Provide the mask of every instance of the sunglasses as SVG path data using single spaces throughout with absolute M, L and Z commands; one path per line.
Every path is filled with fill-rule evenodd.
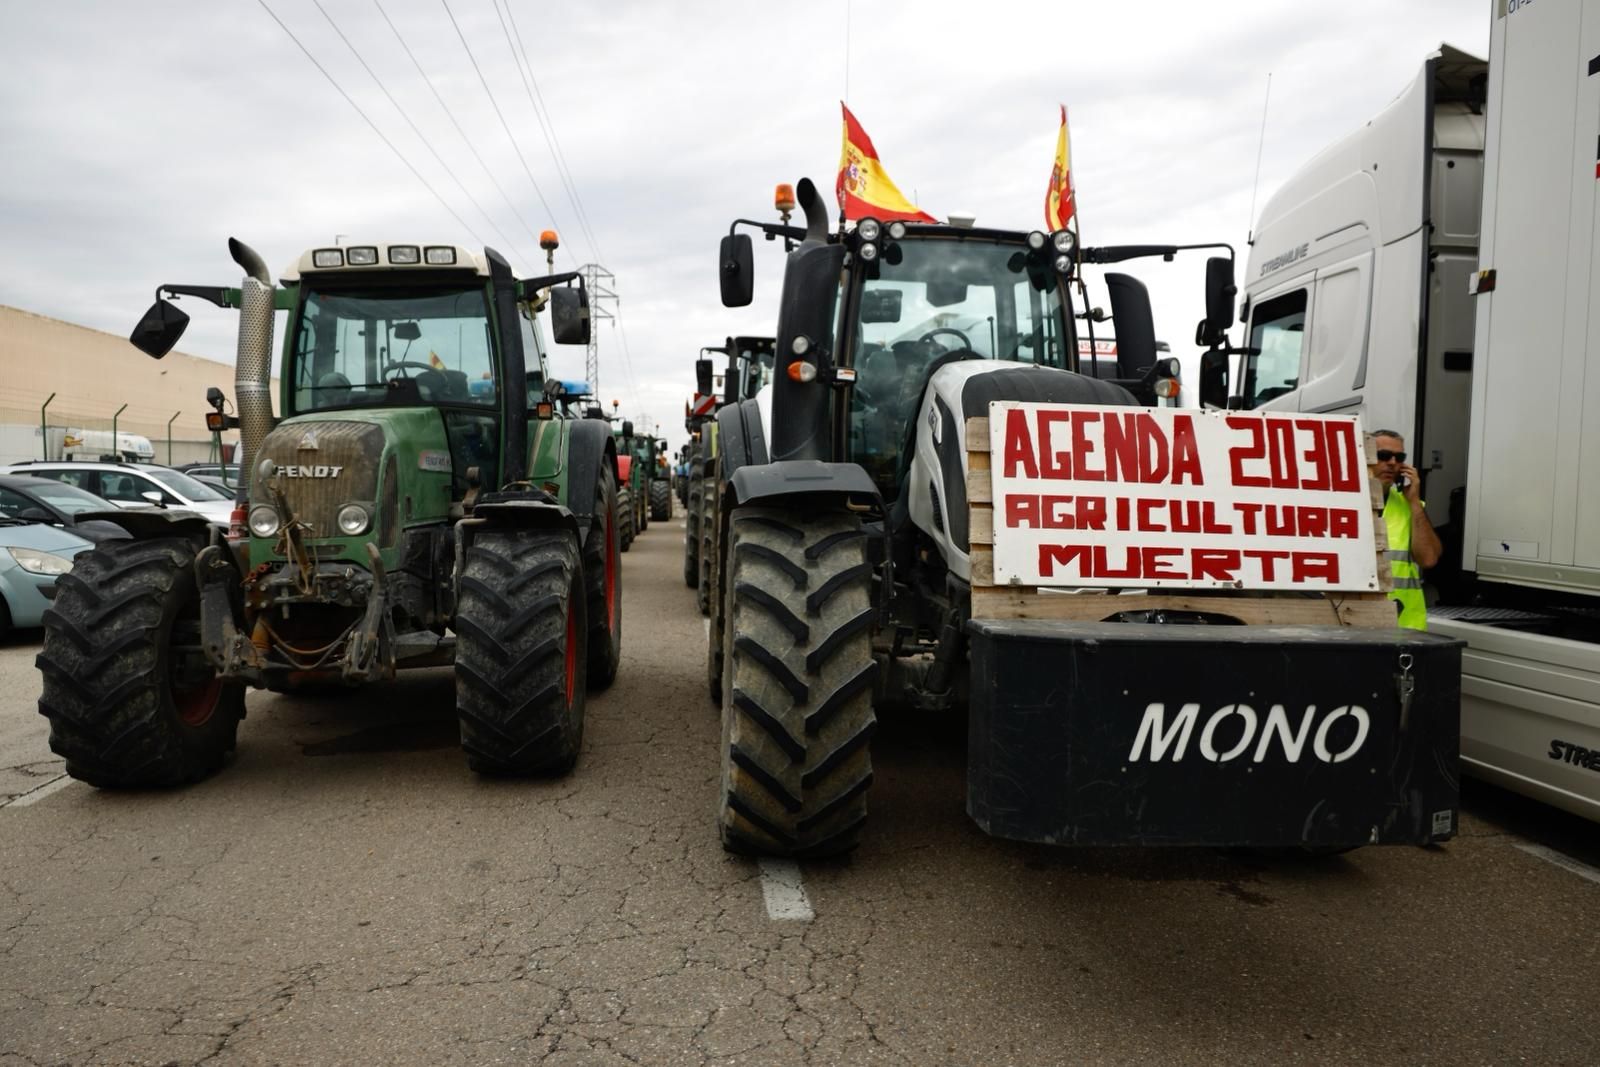
M 1405 462 L 1407 458 L 1407 453 L 1403 451 L 1392 451 L 1379 448 L 1376 452 L 1376 457 L 1379 462 L 1384 462 L 1393 461 L 1401 463 Z

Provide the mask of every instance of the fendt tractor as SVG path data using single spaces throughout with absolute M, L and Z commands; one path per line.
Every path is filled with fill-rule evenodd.
M 752 300 L 753 245 L 741 226 L 800 241 L 787 257 L 771 386 L 718 412 L 719 547 L 708 648 L 709 685 L 723 712 L 720 836 L 732 851 L 801 857 L 839 854 L 858 844 L 867 813 L 877 706 L 917 717 L 965 711 L 968 730 L 967 810 L 985 833 L 1055 844 L 1205 845 L 1319 850 L 1444 840 L 1456 831 L 1459 644 L 1397 627 L 1384 582 L 1359 424 L 1307 418 L 1300 431 L 1339 442 L 1339 483 L 1361 508 L 1339 514 L 1370 591 L 1340 595 L 1299 589 L 1286 574 L 1264 594 L 1231 577 L 1235 547 L 1207 556 L 1205 583 L 1166 569 L 1159 536 L 1124 545 L 1114 582 L 1017 587 L 998 577 L 1001 537 L 1056 537 L 1037 558 L 1089 568 L 1073 538 L 1106 526 L 1107 516 L 1055 495 L 1011 500 L 1023 523 L 988 500 L 991 470 L 1032 469 L 1108 494 L 1123 482 L 1189 473 L 1128 501 L 1142 514 L 1219 529 L 1230 462 L 1238 458 L 1247 485 L 1259 460 L 1214 449 L 1202 429 L 1247 436 L 1267 423 L 1251 413 L 1161 410 L 1156 402 L 1175 393 L 1176 359 L 1158 358 L 1148 292 L 1134 276 L 1106 271 L 1119 366 L 1115 380 L 1077 374 L 1077 323 L 1106 321 L 1088 302 L 1082 268 L 1221 246 L 1078 246 L 1076 235 L 863 219 L 832 232 L 822 198 L 808 180 L 798 184 L 805 228 L 736 220 L 718 258 L 724 305 L 745 307 Z M 1231 249 L 1206 263 L 1206 312 L 1196 336 L 1213 360 L 1227 360 L 1234 291 Z M 1328 526 L 1286 531 L 1261 558 L 1326 562 Z M 1265 493 L 1278 519 L 1309 491 L 1271 481 Z M 1313 459 L 1274 450 L 1272 464 L 1311 473 Z M 1004 448 L 991 447 L 990 425 L 1004 431 Z M 1223 477 L 1199 484 L 1201 465 Z
M 238 288 L 164 285 L 130 340 L 156 359 L 176 345 L 189 318 L 165 297 L 195 296 L 240 312 L 236 397 L 243 474 L 228 535 L 179 510 L 112 513 L 133 536 L 86 553 L 59 587 L 38 662 L 44 676 L 40 710 L 51 722 L 51 746 L 73 776 L 101 787 L 169 786 L 201 778 L 218 768 L 234 745 L 246 686 L 280 689 L 384 680 L 401 668 L 454 665 L 461 744 L 472 769 L 489 774 L 561 774 L 579 757 L 587 691 L 612 682 L 620 658 L 621 586 L 617 554 L 615 453 L 604 422 L 557 417 L 535 313 L 548 306 L 556 343 L 585 343 L 589 329 L 588 300 L 576 273 L 519 280 L 499 253 L 445 245 L 369 244 L 307 250 L 276 287 L 260 256 L 230 240 L 232 257 L 247 273 Z M 277 417 L 273 413 L 269 383 L 274 310 L 289 312 Z
M 757 397 L 772 375 L 775 339 L 768 337 L 740 336 L 727 338 L 724 345 L 703 347 L 696 365 L 697 390 L 685 426 L 691 433 L 690 446 L 687 533 L 685 545 L 685 582 L 696 589 L 700 613 L 710 615 L 710 590 L 716 553 L 715 538 L 718 526 L 709 518 L 716 513 L 717 470 L 717 413 L 726 405 Z M 727 361 L 721 373 L 707 353 L 723 355 Z

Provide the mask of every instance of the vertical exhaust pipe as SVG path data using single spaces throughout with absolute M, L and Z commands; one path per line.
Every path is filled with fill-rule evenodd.
M 240 314 L 236 361 L 235 401 L 240 427 L 239 485 L 236 491 L 236 503 L 242 506 L 248 502 L 254 461 L 264 438 L 271 429 L 274 421 L 270 387 L 270 372 L 274 327 L 274 288 L 271 276 L 263 260 L 255 251 L 236 239 L 229 238 L 230 256 L 247 272 L 241 284 Z

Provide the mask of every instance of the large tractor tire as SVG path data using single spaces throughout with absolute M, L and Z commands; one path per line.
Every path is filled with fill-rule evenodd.
M 620 536 L 615 478 L 608 465 L 596 484 L 594 512 L 583 551 L 583 566 L 587 595 L 586 611 L 589 623 L 587 669 L 589 691 L 599 691 L 611 686 L 619 669 L 622 638 L 622 580 L 620 562 Z
M 723 702 L 725 668 L 726 590 L 726 561 L 714 555 L 711 561 L 708 589 L 709 610 L 707 634 L 707 652 L 706 671 L 709 697 L 714 706 L 720 709 Z M 716 551 L 720 552 L 723 531 L 719 530 L 712 540 Z
M 635 498 L 636 520 L 636 530 L 641 533 L 647 529 L 650 521 L 649 508 L 649 483 L 646 479 L 638 485 Z
M 469 766 L 478 773 L 500 775 L 563 774 L 576 763 L 581 745 L 587 689 L 587 637 L 586 600 L 579 546 L 566 530 L 494 529 L 478 533 L 466 554 L 454 627 L 457 637 L 455 665 L 457 704 L 462 746 Z
M 696 456 L 691 459 L 691 472 L 685 480 L 687 498 L 685 520 L 684 578 L 686 586 L 691 589 L 698 588 L 700 571 L 699 560 L 699 534 L 700 500 L 703 487 L 702 482 L 693 472 L 699 460 Z
M 658 479 L 650 482 L 649 491 L 650 517 L 652 521 L 670 521 L 672 494 L 670 485 L 666 480 Z
M 195 547 L 184 539 L 109 541 L 77 558 L 73 570 L 58 580 L 56 599 L 44 616 L 45 638 L 36 662 L 44 678 L 38 710 L 50 720 L 50 748 L 65 759 L 67 774 L 101 788 L 169 787 L 195 781 L 216 772 L 235 745 L 238 724 L 244 714 L 243 686 L 220 679 L 202 652 L 199 595 L 194 572 Z
M 870 644 L 874 614 L 866 537 L 858 517 L 844 510 L 809 512 L 778 508 L 740 507 L 731 514 L 726 562 L 724 652 L 726 659 L 720 823 L 723 846 L 737 852 L 802 858 L 838 855 L 856 847 L 867 813 L 866 797 L 872 780 L 869 743 L 876 725 L 871 699 L 876 671 Z
M 627 553 L 635 536 L 634 514 L 631 490 L 625 486 L 619 490 L 617 497 L 617 512 L 620 521 L 619 540 L 619 550 Z
M 702 465 L 702 469 L 698 519 L 697 523 L 699 572 L 697 582 L 697 604 L 701 614 L 709 617 L 710 609 L 709 599 L 710 595 L 711 568 L 715 557 L 716 507 L 715 458 L 707 458 Z

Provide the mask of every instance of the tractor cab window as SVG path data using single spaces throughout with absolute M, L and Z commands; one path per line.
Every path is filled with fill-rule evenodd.
M 527 405 L 531 409 L 543 396 L 544 385 L 549 376 L 548 359 L 537 320 L 529 304 L 523 302 L 519 307 L 519 324 L 523 347 L 524 362 L 527 379 Z
M 480 286 L 452 290 L 391 288 L 360 290 L 307 291 L 297 322 L 291 374 L 295 412 L 377 405 L 413 406 L 422 404 L 494 407 L 496 399 L 495 360 L 486 297 Z
M 919 405 L 933 372 L 952 362 L 969 359 L 994 359 L 1067 367 L 1062 302 L 1057 276 L 1047 260 L 1029 255 L 1022 245 L 972 239 L 920 239 L 890 244 L 878 261 L 868 267 L 857 298 L 853 338 L 847 338 L 857 375 L 850 415 L 851 458 L 864 467 L 888 496 L 895 495 L 898 469 L 911 442 Z

